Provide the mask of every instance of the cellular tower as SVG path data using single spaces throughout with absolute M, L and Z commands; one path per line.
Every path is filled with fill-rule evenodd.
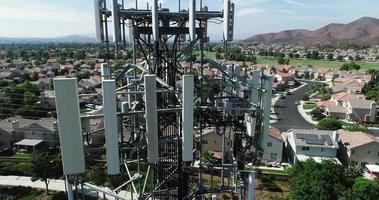
M 121 69 L 113 70 L 111 63 L 103 63 L 102 68 L 102 109 L 96 114 L 79 115 L 76 79 L 56 79 L 55 83 L 63 162 L 68 186 L 74 182 L 97 191 L 103 191 L 99 187 L 83 182 L 82 177 L 85 170 L 84 155 L 93 154 L 105 154 L 108 176 L 115 176 L 123 172 L 128 175 L 123 184 L 115 190 L 106 194 L 118 199 L 193 199 L 216 198 L 225 195 L 231 199 L 252 199 L 254 192 L 254 175 L 239 173 L 246 155 L 251 155 L 251 159 L 259 159 L 263 154 L 262 143 L 267 135 L 271 102 L 272 77 L 264 75 L 261 71 L 256 71 L 242 75 L 239 66 L 222 64 L 204 57 L 204 45 L 210 41 L 207 33 L 210 22 L 223 23 L 223 46 L 227 49 L 229 42 L 233 41 L 234 30 L 234 3 L 230 0 L 224 0 L 222 11 L 212 11 L 200 1 L 192 0 L 178 0 L 178 10 L 169 10 L 156 0 L 152 0 L 142 7 L 138 2 L 111 0 L 111 9 L 107 8 L 108 0 L 94 0 L 97 40 L 111 47 L 118 53 L 130 45 L 133 50 L 133 60 Z M 103 119 L 105 144 L 83 143 L 83 125 L 93 119 Z M 204 149 L 207 145 L 205 139 L 211 132 L 222 141 L 216 146 L 220 149 L 219 162 L 208 162 Z M 219 77 L 211 78 L 204 75 L 205 66 L 220 73 Z M 237 151 L 236 134 L 244 141 Z M 196 47 L 200 56 L 198 60 L 191 59 Z M 138 172 L 134 174 L 130 173 L 131 165 L 137 165 Z M 110 27 L 113 27 L 113 41 L 110 41 Z M 128 191 L 124 197 L 118 194 L 120 190 Z M 131 3 L 135 3 L 134 8 L 124 8 Z M 69 143 L 74 138 L 76 143 Z

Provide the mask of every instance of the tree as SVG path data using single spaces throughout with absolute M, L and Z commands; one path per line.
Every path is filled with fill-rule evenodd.
M 330 53 L 330 54 L 327 55 L 327 59 L 329 60 L 333 60 L 334 56 L 334 55 Z
M 290 199 L 297 200 L 309 200 L 313 199 L 322 200 L 333 200 L 338 199 L 342 192 L 347 188 L 345 184 L 346 180 L 344 168 L 342 165 L 337 164 L 331 160 L 324 160 L 320 163 L 318 163 L 312 159 L 310 159 L 304 162 L 297 162 L 294 166 L 290 171 L 290 178 L 291 176 L 290 185 Z
M 202 160 L 203 164 L 214 164 L 215 162 L 214 156 L 214 152 L 209 150 L 204 152 L 203 152 L 202 156 Z
M 340 70 L 344 70 L 349 71 L 354 70 L 358 70 L 362 67 L 361 66 L 357 64 L 353 61 L 352 61 L 348 63 L 344 63 L 340 68 Z
M 222 55 L 219 53 L 217 51 L 215 55 L 216 59 L 220 60 L 223 59 Z
M 87 169 L 86 175 L 86 179 L 90 182 L 96 185 L 100 186 L 104 186 L 107 180 L 107 175 L 104 168 L 98 165 L 93 165 L 88 171 Z
M 289 65 L 290 60 L 283 57 L 279 57 L 278 62 L 278 64 L 282 65 L 286 64 L 284 65 Z
M 331 130 L 333 131 L 338 130 L 342 128 L 342 123 L 338 120 L 334 118 L 328 117 L 323 119 L 316 125 L 316 127 L 317 129 L 322 130 Z
M 32 176 L 31 180 L 33 181 L 40 180 L 44 182 L 46 187 L 46 194 L 48 194 L 48 186 L 50 182 L 49 178 L 59 178 L 62 174 L 62 170 L 61 161 L 55 156 L 51 155 L 47 152 L 41 152 L 35 151 L 37 152 L 33 152 L 31 159 L 31 172 Z
M 350 199 L 359 200 L 373 200 L 378 199 L 379 195 L 379 183 L 372 180 L 368 180 L 364 178 L 360 178 L 356 179 L 353 186 L 352 187 L 351 195 Z
M 38 100 L 38 97 L 33 93 L 29 91 L 26 91 L 23 96 L 24 98 L 24 105 L 28 105 L 31 106 L 35 104 Z
M 73 56 L 75 60 L 82 60 L 86 58 L 86 52 L 83 50 L 79 50 L 75 52 Z

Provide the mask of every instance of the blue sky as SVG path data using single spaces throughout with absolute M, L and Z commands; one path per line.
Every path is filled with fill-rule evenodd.
M 311 0 L 233 0 L 236 4 L 236 39 L 242 39 L 257 34 L 299 28 L 314 30 L 330 23 L 347 23 L 364 16 L 367 16 L 379 18 L 379 7 L 378 0 L 319 0 L 315 1 Z M 0 36 L 15 37 L 54 37 L 75 34 L 81 34 L 94 35 L 94 25 L 93 0 L 0 0 Z M 222 25 L 212 25 L 209 31 L 214 40 L 222 38 Z M 203 0 L 204 4 L 209 6 L 210 10 L 222 10 L 222 0 Z M 162 6 L 177 10 L 178 0 L 162 0 Z M 134 6 L 134 0 L 125 0 L 127 6 Z M 146 6 L 146 2 L 151 0 L 139 0 L 141 6 Z M 184 7 L 188 6 L 187 0 L 181 0 Z

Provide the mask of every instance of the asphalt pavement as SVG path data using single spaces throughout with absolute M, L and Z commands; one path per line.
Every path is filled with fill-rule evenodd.
M 297 101 L 299 102 L 302 98 L 304 94 L 308 91 L 308 86 L 305 86 L 295 91 L 290 95 L 286 95 L 285 99 L 279 99 L 274 106 L 274 110 L 278 118 L 278 122 L 274 124 L 272 124 L 272 126 L 278 129 L 282 132 L 284 132 L 290 129 L 313 129 L 314 125 L 307 122 L 300 114 L 295 103 Z

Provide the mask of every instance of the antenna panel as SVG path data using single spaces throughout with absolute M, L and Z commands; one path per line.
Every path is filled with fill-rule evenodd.
M 94 5 L 95 17 L 96 35 L 96 40 L 99 42 L 104 42 L 104 30 L 103 21 L 102 8 L 101 4 L 102 0 L 94 0 Z
M 182 136 L 182 146 L 183 150 L 182 153 L 183 157 L 183 161 L 192 161 L 193 159 L 193 125 L 194 103 L 193 98 L 194 100 L 194 76 L 192 75 L 183 75 L 183 91 L 182 100 L 183 104 L 182 117 L 183 121 L 182 125 L 183 129 Z
M 153 41 L 158 42 L 158 44 L 160 40 L 159 33 L 159 26 L 158 9 L 158 0 L 154 0 L 152 8 L 152 23 Z
M 158 145 L 158 122 L 157 105 L 156 82 L 156 76 L 154 75 L 146 75 L 144 76 L 145 84 L 145 104 L 146 120 L 147 148 L 148 162 L 151 163 L 157 163 L 158 161 L 158 154 L 159 150 Z
M 112 0 L 112 12 L 114 29 L 113 35 L 113 39 L 115 43 L 121 42 L 121 27 L 119 13 L 119 7 L 118 0 Z
M 196 0 L 189 0 L 189 32 L 189 41 L 192 42 L 196 40 L 196 20 L 195 16 L 196 4 Z
M 103 99 L 104 121 L 104 125 L 106 145 L 107 165 L 107 170 L 109 175 L 115 175 L 120 173 L 119 145 L 118 138 L 118 127 L 117 112 L 116 105 L 115 80 L 103 80 Z
M 224 14 L 223 12 L 224 18 L 224 40 L 227 41 L 231 41 L 233 40 L 234 30 L 234 17 L 235 7 L 233 2 L 232 4 L 230 0 L 224 0 Z
M 84 151 L 83 146 L 82 129 L 81 125 L 79 103 L 77 82 L 77 78 L 64 78 L 62 79 L 54 79 L 54 84 L 56 99 L 57 116 L 58 122 L 60 142 L 62 159 L 63 167 L 63 171 L 65 175 L 71 175 L 82 174 L 85 172 Z

